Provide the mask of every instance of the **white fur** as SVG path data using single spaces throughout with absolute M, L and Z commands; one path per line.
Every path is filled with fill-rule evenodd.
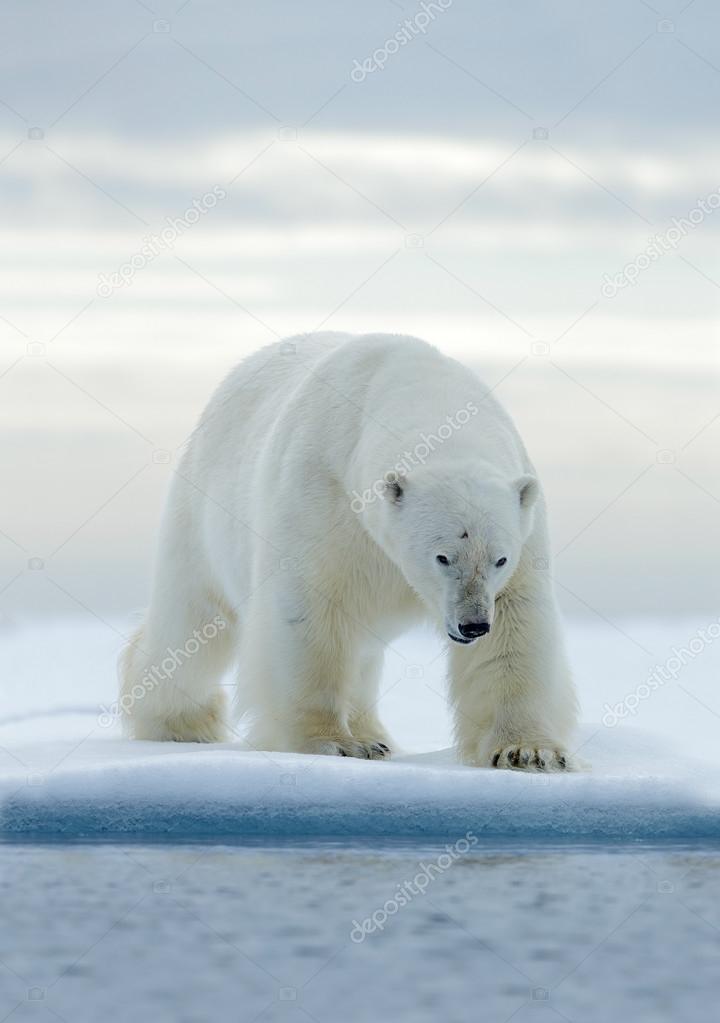
M 574 690 L 566 663 L 552 586 L 543 495 L 519 435 L 506 412 L 472 372 L 420 340 L 405 336 L 317 334 L 295 338 L 259 351 L 236 368 L 215 393 L 191 439 L 172 486 L 161 533 L 151 604 L 145 623 L 121 660 L 123 701 L 128 727 L 137 738 L 218 741 L 227 734 L 219 681 L 233 660 L 238 662 L 238 704 L 253 717 L 250 742 L 255 748 L 384 757 L 390 742 L 375 713 L 384 648 L 416 620 L 430 618 L 446 636 L 472 620 L 490 623 L 490 633 L 465 646 L 450 642 L 450 686 L 460 756 L 468 763 L 532 769 L 561 769 L 576 713 Z M 226 625 L 160 681 L 152 670 L 218 614 Z

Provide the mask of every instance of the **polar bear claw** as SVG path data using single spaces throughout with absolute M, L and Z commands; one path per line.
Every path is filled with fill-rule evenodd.
M 500 769 L 522 770 L 532 772 L 559 772 L 572 770 L 570 758 L 564 750 L 522 744 L 506 746 L 495 750 L 492 754 L 490 760 L 491 766 Z

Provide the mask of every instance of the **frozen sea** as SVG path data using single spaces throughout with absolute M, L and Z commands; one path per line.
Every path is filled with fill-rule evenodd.
M 69 1023 L 151 1020 L 161 1023 L 206 1023 L 213 1020 L 317 1021 L 394 1019 L 412 1021 L 573 1021 L 579 1023 L 624 1019 L 642 1023 L 691 1020 L 717 1003 L 720 984 L 720 852 L 706 849 L 477 847 L 438 872 L 444 847 L 322 843 L 289 847 L 210 844 L 10 844 L 0 848 L 2 908 L 0 1018 L 16 1021 L 58 1018 Z M 409 882 L 416 893 L 398 908 L 397 891 Z
M 715 690 L 720 643 L 705 642 L 660 686 L 646 693 L 648 673 L 668 664 L 709 622 L 624 622 L 619 628 L 571 621 L 568 635 L 585 719 L 575 742 L 587 770 L 556 777 L 467 769 L 453 762 L 443 688 L 443 661 L 434 638 L 421 632 L 407 636 L 386 661 L 381 714 L 401 744 L 400 756 L 389 764 L 249 752 L 241 739 L 216 747 L 125 742 L 104 715 L 114 696 L 114 661 L 125 627 L 59 622 L 7 632 L 0 657 L 5 696 L 0 731 L 0 1020 L 123 1021 L 304 1020 L 483 1020 L 680 1021 L 708 1011 L 720 994 L 720 750 Z M 634 708 L 620 721 L 607 713 L 622 702 Z

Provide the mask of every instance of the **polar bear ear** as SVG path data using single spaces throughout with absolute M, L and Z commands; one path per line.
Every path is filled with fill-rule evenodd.
M 400 472 L 394 471 L 390 471 L 384 476 L 385 491 L 385 495 L 392 504 L 400 504 L 402 500 L 406 483 L 406 476 Z
M 539 493 L 539 485 L 537 479 L 531 475 L 523 475 L 514 481 L 514 486 L 518 493 L 521 507 L 526 510 L 530 509 L 534 505 Z

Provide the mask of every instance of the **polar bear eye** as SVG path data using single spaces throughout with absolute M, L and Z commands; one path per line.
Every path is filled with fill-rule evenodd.
M 496 562 L 495 566 L 496 568 L 500 568 L 505 565 L 507 561 L 507 557 L 502 557 Z
M 448 565 L 449 563 L 448 559 L 446 556 L 442 555 L 437 555 L 436 560 L 439 564 L 444 565 Z

